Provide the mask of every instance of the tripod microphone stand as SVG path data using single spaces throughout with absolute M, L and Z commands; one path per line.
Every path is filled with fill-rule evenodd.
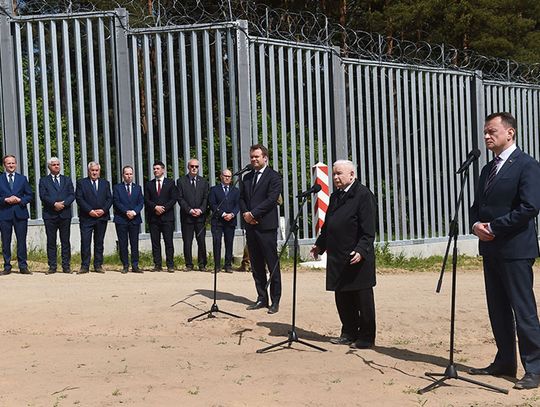
M 211 306 L 210 310 L 204 312 L 188 319 L 187 322 L 191 322 L 194 320 L 207 315 L 207 318 L 215 318 L 214 313 L 220 313 L 236 318 L 244 318 L 242 317 L 219 309 L 217 302 L 217 277 L 218 269 L 220 265 L 216 258 L 214 258 L 213 287 L 213 303 Z M 222 205 L 227 199 L 226 195 L 219 203 L 215 210 L 218 211 Z M 231 192 L 238 182 L 238 178 L 231 187 L 229 193 Z M 206 225 L 202 230 L 206 231 Z
M 306 202 L 308 196 L 304 196 L 290 229 L 289 233 L 279 255 L 280 259 L 281 258 L 286 248 L 291 236 L 294 235 L 293 260 L 293 288 L 292 311 L 292 317 L 291 328 L 288 332 L 288 338 L 278 343 L 257 350 L 256 353 L 262 353 L 275 348 L 280 347 L 286 344 L 290 347 L 294 342 L 302 344 L 320 351 L 325 352 L 325 349 L 300 339 L 296 331 L 295 321 L 296 317 L 296 293 L 297 273 L 298 251 L 298 220 L 302 211 L 302 209 Z M 266 288 L 267 289 L 275 270 L 275 268 L 270 275 Z
M 453 244 L 452 259 L 452 276 L 451 299 L 450 340 L 449 361 L 444 373 L 436 373 L 426 372 L 425 375 L 431 378 L 440 377 L 440 378 L 422 389 L 418 390 L 417 394 L 423 394 L 440 386 L 447 380 L 452 379 L 460 380 L 480 386 L 501 393 L 508 394 L 508 390 L 489 385 L 466 377 L 460 376 L 454 363 L 454 347 L 455 325 L 456 286 L 457 266 L 457 259 L 458 255 L 457 246 L 457 241 L 459 230 L 457 221 L 458 215 L 463 199 L 463 193 L 468 176 L 468 168 L 461 177 L 461 191 L 456 206 L 454 216 L 450 224 L 450 230 L 449 237 L 437 287 L 436 292 L 440 292 L 443 277 L 449 253 L 450 245 Z

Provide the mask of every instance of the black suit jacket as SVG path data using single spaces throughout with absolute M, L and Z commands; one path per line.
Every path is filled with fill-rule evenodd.
M 98 191 L 96 193 L 89 177 L 77 180 L 75 194 L 78 207 L 79 221 L 82 223 L 91 223 L 99 221 L 106 222 L 110 220 L 110 211 L 113 201 L 109 182 L 107 180 L 100 178 L 98 180 Z M 90 217 L 89 212 L 95 209 L 103 209 L 104 213 L 100 218 Z
M 55 219 L 59 218 L 64 219 L 72 218 L 72 204 L 75 199 L 75 194 L 73 184 L 71 179 L 63 175 L 59 175 L 59 187 L 56 186 L 51 175 L 42 177 L 39 182 L 39 194 L 43 208 L 43 219 Z M 60 211 L 56 211 L 54 208 L 54 203 L 64 201 L 64 209 Z
M 209 193 L 209 203 L 212 214 L 211 224 L 220 224 L 233 227 L 236 227 L 236 220 L 239 210 L 239 206 L 240 192 L 238 188 L 230 186 L 226 197 L 221 183 L 212 187 Z M 230 221 L 226 221 L 222 218 L 224 213 L 233 213 L 235 217 Z
M 254 170 L 245 175 L 240 185 L 240 209 L 242 214 L 246 212 L 251 212 L 254 218 L 258 221 L 257 225 L 244 224 L 246 229 L 253 228 L 261 230 L 277 229 L 279 224 L 278 219 L 278 211 L 277 207 L 279 197 L 282 192 L 282 180 L 280 174 L 268 166 L 267 166 L 255 186 L 255 188 L 252 187 L 253 179 L 255 175 Z
M 159 196 L 157 195 L 156 184 L 156 180 L 154 179 L 145 183 L 145 191 L 144 195 L 145 207 L 148 222 L 156 221 L 169 222 L 174 222 L 175 218 L 174 213 L 174 206 L 177 202 L 178 192 L 174 181 L 168 178 L 164 178 L 162 188 Z M 165 206 L 165 212 L 159 216 L 155 213 L 154 208 L 159 205 Z
M 196 176 L 196 188 L 194 190 L 191 184 L 189 175 L 185 175 L 177 180 L 178 196 L 178 200 L 181 210 L 181 221 L 187 223 L 201 223 L 205 222 L 208 203 L 209 185 L 207 180 L 200 176 Z M 189 213 L 191 209 L 201 209 L 203 213 L 200 217 L 194 217 Z
M 482 170 L 477 186 L 474 202 L 470 210 L 470 221 L 471 227 L 477 222 L 489 222 L 495 238 L 490 242 L 479 241 L 479 251 L 481 256 L 491 256 L 509 259 L 530 259 L 538 257 L 539 251 L 536 227 L 534 221 L 540 210 L 540 163 L 517 148 L 504 163 L 486 191 L 484 191 L 486 180 L 495 160 L 491 160 Z
M 372 287 L 376 284 L 374 243 L 376 228 L 376 199 L 369 189 L 356 180 L 342 198 L 338 200 L 338 193 L 334 192 L 331 196 L 324 224 L 315 244 L 321 249 L 321 253 L 327 250 L 327 268 L 326 289 L 333 291 L 347 291 L 363 289 Z M 358 264 L 350 265 L 350 254 L 353 250 L 361 254 L 362 259 Z

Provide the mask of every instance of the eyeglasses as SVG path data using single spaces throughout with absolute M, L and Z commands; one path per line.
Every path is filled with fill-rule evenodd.
M 229 175 L 222 175 L 223 178 L 230 178 L 233 176 Z
M 199 168 L 199 165 L 191 165 L 188 167 L 193 168 Z

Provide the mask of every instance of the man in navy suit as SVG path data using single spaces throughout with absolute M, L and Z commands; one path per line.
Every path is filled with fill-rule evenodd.
M 277 251 L 278 210 L 277 207 L 279 198 L 282 191 L 282 182 L 280 174 L 268 166 L 268 151 L 265 146 L 257 144 L 250 147 L 250 160 L 253 167 L 252 171 L 245 175 L 240 185 L 240 208 L 245 225 L 247 243 L 249 251 L 252 271 L 257 291 L 257 301 L 246 309 L 251 310 L 268 307 L 269 299 L 266 287 L 267 282 L 266 267 L 271 274 L 270 289 L 270 296 L 271 304 L 268 310 L 269 315 L 278 312 L 281 293 L 281 280 L 279 258 Z
M 152 271 L 157 272 L 162 271 L 161 234 L 164 240 L 165 248 L 167 271 L 171 273 L 175 272 L 174 263 L 174 250 L 173 239 L 175 222 L 174 207 L 178 198 L 178 192 L 174 180 L 170 179 L 166 177 L 165 164 L 160 161 L 155 161 L 153 167 L 154 179 L 146 183 L 144 197 L 146 214 L 149 225 L 154 265 Z
M 100 164 L 96 162 L 90 162 L 88 165 L 88 177 L 78 180 L 75 193 L 78 206 L 80 231 L 81 235 L 81 267 L 78 274 L 88 273 L 91 259 L 91 250 L 92 234 L 94 239 L 94 272 L 99 273 L 104 273 L 103 266 L 104 239 L 108 222 L 110 219 L 110 209 L 113 201 L 109 183 L 107 180 L 100 178 Z
M 497 353 L 493 362 L 485 368 L 473 368 L 468 371 L 472 374 L 515 376 L 517 367 L 516 344 L 516 331 L 518 339 L 520 358 L 525 371 L 523 378 L 516 382 L 514 389 L 529 389 L 538 387 L 540 383 L 540 327 L 533 287 L 533 264 L 539 253 L 538 240 L 535 219 L 540 209 L 540 163 L 520 150 L 515 143 L 517 121 L 510 113 L 493 113 L 486 118 L 484 129 L 484 140 L 487 148 L 495 154 L 495 158 L 482 169 L 477 186 L 474 203 L 469 213 L 473 232 L 479 239 L 479 252 L 483 257 L 484 275 L 489 316 L 497 348 Z
M 231 185 L 232 177 L 231 170 L 223 169 L 220 175 L 221 183 L 212 187 L 209 193 L 209 204 L 212 211 L 211 226 L 211 231 L 213 238 L 213 253 L 216 271 L 220 270 L 221 262 L 221 245 L 222 237 L 224 237 L 225 249 L 225 258 L 223 270 L 228 273 L 232 273 L 233 244 L 236 225 L 236 217 L 239 211 L 239 200 L 240 194 L 239 190 Z
M 20 274 L 32 274 L 27 265 L 27 250 L 26 241 L 29 213 L 26 205 L 31 201 L 33 194 L 29 183 L 26 177 L 16 172 L 17 166 L 17 162 L 15 156 L 11 155 L 6 155 L 3 159 L 4 173 L 0 174 L 0 229 L 4 262 L 4 267 L 3 271 L 0 275 L 6 275 L 11 273 L 11 243 L 13 228 L 17 239 L 17 255 L 19 270 Z
M 139 267 L 139 232 L 142 221 L 141 214 L 144 204 L 144 200 L 141 187 L 133 182 L 133 167 L 128 165 L 123 167 L 122 171 L 123 181 L 113 186 L 113 199 L 114 219 L 118 240 L 119 251 L 120 257 L 123 267 L 122 273 L 127 273 L 129 268 L 128 239 L 131 247 L 131 258 L 132 272 L 137 273 L 142 273 Z
M 48 274 L 56 273 L 57 269 L 57 236 L 59 233 L 61 246 L 61 259 L 62 269 L 64 273 L 71 273 L 71 268 L 70 264 L 71 258 L 70 234 L 72 214 L 72 204 L 75 200 L 75 196 L 73 184 L 70 178 L 60 174 L 61 168 L 60 160 L 56 157 L 51 157 L 47 163 L 50 174 L 40 179 L 39 184 L 39 194 L 43 208 L 43 217 L 47 240 Z
M 189 271 L 193 270 L 192 246 L 194 236 L 197 242 L 198 252 L 197 262 L 200 271 L 205 271 L 207 262 L 206 247 L 205 239 L 206 235 L 205 223 L 209 189 L 208 181 L 199 175 L 199 169 L 200 165 L 197 159 L 191 158 L 188 162 L 188 173 L 177 180 L 178 196 L 178 200 L 180 207 L 181 225 L 185 263 L 185 271 Z

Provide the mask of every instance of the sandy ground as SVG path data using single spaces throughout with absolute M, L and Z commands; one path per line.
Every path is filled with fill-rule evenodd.
M 298 278 L 297 332 L 300 338 L 328 350 L 321 352 L 299 343 L 260 354 L 256 350 L 285 339 L 291 326 L 292 272 L 283 274 L 284 290 L 280 313 L 270 316 L 263 310 L 245 311 L 255 292 L 250 273 L 218 274 L 218 307 L 244 317 L 238 320 L 219 313 L 216 318 L 187 322 L 188 318 L 210 309 L 213 283 L 212 274 L 195 272 L 127 274 L 109 270 L 104 274 L 74 275 L 34 273 L 31 277 L 15 274 L 0 278 L 1 318 L 0 406 L 325 406 L 540 406 L 540 391 L 515 391 L 511 380 L 484 376 L 481 381 L 510 390 L 508 396 L 459 380 L 449 380 L 446 385 L 421 396 L 416 391 L 432 382 L 424 372 L 443 372 L 448 363 L 451 274 L 445 276 L 442 293 L 434 293 L 439 273 L 387 273 L 379 275 L 376 296 L 378 324 L 377 347 L 371 350 L 358 351 L 328 343 L 329 338 L 340 332 L 332 294 L 324 291 L 324 272 L 300 270 Z M 458 274 L 457 316 L 455 361 L 462 377 L 467 367 L 488 365 L 495 351 L 486 312 L 482 273 L 467 271 Z

